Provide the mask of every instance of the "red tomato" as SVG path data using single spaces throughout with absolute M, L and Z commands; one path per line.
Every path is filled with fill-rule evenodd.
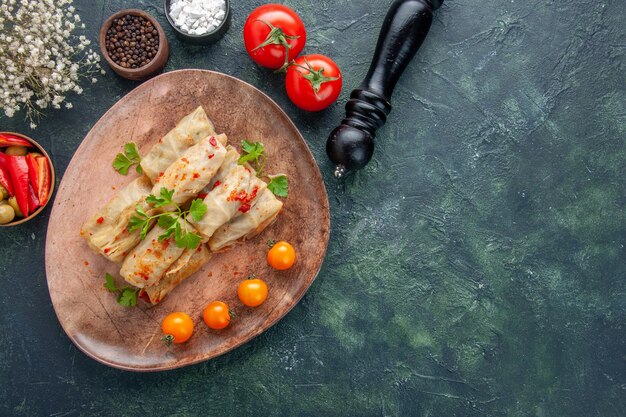
M 309 111 L 319 111 L 324 109 L 336 101 L 341 91 L 342 85 L 342 78 L 341 73 L 336 63 L 328 57 L 318 54 L 314 54 L 298 57 L 292 65 L 288 69 L 286 79 L 286 87 L 288 96 L 295 105 L 304 110 Z
M 306 31 L 303 23 L 299 16 L 289 7 L 279 4 L 267 4 L 254 9 L 245 23 L 243 36 L 246 49 L 251 58 L 260 65 L 272 69 L 278 69 L 286 65 L 299 55 L 306 43 Z

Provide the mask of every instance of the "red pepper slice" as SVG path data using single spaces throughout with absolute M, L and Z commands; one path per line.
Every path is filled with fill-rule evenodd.
M 48 158 L 44 156 L 39 156 L 35 158 L 37 163 L 37 173 L 38 183 L 37 194 L 39 201 L 39 205 L 45 205 L 48 201 L 50 196 L 51 180 L 50 168 Z
M 14 195 L 12 184 L 10 178 L 10 174 L 8 170 L 7 155 L 1 152 L 0 153 L 0 183 L 9 193 L 9 197 Z
M 30 213 L 27 214 L 29 215 L 37 209 L 40 205 L 40 203 L 32 185 L 29 182 L 28 187 L 28 204 L 30 212 Z
M 15 135 L 9 134 L 0 134 L 0 147 L 17 146 L 33 147 L 33 145 L 27 140 L 21 137 Z
M 12 183 L 14 187 L 15 196 L 20 210 L 26 218 L 29 214 L 28 197 L 28 190 L 29 180 L 28 167 L 25 156 L 6 156 L 7 164 Z
M 38 165 L 36 159 L 36 157 L 29 153 L 26 157 L 26 161 L 28 166 L 29 172 L 29 177 L 30 183 L 35 191 L 37 191 L 39 187 L 38 169 Z

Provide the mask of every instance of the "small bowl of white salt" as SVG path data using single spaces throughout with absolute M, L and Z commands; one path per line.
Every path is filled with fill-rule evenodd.
M 230 22 L 230 6 L 228 0 L 165 0 L 164 4 L 165 12 L 168 22 L 178 37 L 190 43 L 204 45 L 213 43 L 219 40 L 225 33 L 228 29 Z

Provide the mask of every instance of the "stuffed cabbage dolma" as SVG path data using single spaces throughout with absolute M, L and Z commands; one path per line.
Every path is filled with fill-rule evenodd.
M 140 295 L 146 296 L 152 304 L 158 304 L 166 295 L 187 278 L 199 270 L 211 258 L 211 254 L 206 245 L 202 244 L 196 249 L 185 249 L 183 253 L 170 267 L 163 275 L 157 285 L 142 288 Z
M 223 182 L 210 191 L 203 201 L 207 208 L 207 212 L 203 218 L 198 222 L 191 222 L 206 242 L 220 226 L 228 222 L 233 218 L 250 210 L 258 195 L 266 189 L 267 184 L 259 179 L 249 168 L 237 164 L 228 174 L 223 180 Z
M 80 233 L 85 238 L 92 249 L 114 262 L 120 263 L 130 250 L 138 244 L 140 239 L 138 231 L 131 233 L 125 228 L 130 218 L 135 212 L 136 205 L 141 204 L 150 193 L 152 188 L 151 182 L 145 175 L 133 181 L 123 189 L 118 192 L 110 201 L 82 226 Z
M 240 241 L 248 240 L 260 233 L 273 222 L 282 208 L 283 203 L 275 197 L 271 191 L 265 189 L 248 212 L 242 214 L 218 228 L 209 240 L 209 247 L 211 251 L 215 252 L 229 247 Z
M 160 281 L 168 269 L 182 256 L 185 249 L 178 247 L 173 236 L 159 241 L 159 236 L 163 234 L 164 230 L 159 226 L 155 226 L 146 236 L 144 240 L 133 249 L 124 260 L 120 272 L 121 275 L 127 282 L 136 287 L 141 288 L 158 285 Z M 182 219 L 178 218 L 182 228 L 187 230 L 193 232 L 193 228 Z
M 214 124 L 210 121 L 203 108 L 201 106 L 186 116 L 154 146 L 150 150 L 142 159 L 141 166 L 144 172 L 150 179 L 154 183 L 157 177 L 162 173 L 175 161 L 179 158 L 181 154 L 189 148 L 208 136 L 215 135 Z
M 226 148 L 221 144 L 227 140 L 225 135 L 214 136 L 213 135 L 205 138 L 195 145 L 189 148 L 166 169 L 163 174 L 156 178 L 154 186 L 151 193 L 158 196 L 162 187 L 170 190 L 174 189 L 173 201 L 177 204 L 183 204 L 198 194 L 211 180 L 215 175 L 222 164 L 226 155 Z
M 226 148 L 227 153 L 222 164 L 217 172 L 205 189 L 204 191 L 207 193 L 211 191 L 217 185 L 223 183 L 225 179 L 232 170 L 238 166 L 238 162 L 240 155 L 234 147 L 228 145 Z

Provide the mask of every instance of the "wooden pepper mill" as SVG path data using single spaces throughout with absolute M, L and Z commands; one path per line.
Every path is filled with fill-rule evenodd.
M 377 129 L 384 125 L 392 107 L 390 101 L 395 86 L 401 75 L 423 42 L 432 23 L 433 11 L 440 7 L 444 0 L 395 0 L 387 14 L 380 33 L 375 52 L 368 74 L 359 87 L 351 93 L 351 97 L 346 106 L 346 117 L 338 127 L 333 130 L 328 139 L 326 149 L 329 159 L 336 164 L 335 177 L 340 178 L 347 172 L 363 168 L 370 160 L 373 154 L 375 133 Z

